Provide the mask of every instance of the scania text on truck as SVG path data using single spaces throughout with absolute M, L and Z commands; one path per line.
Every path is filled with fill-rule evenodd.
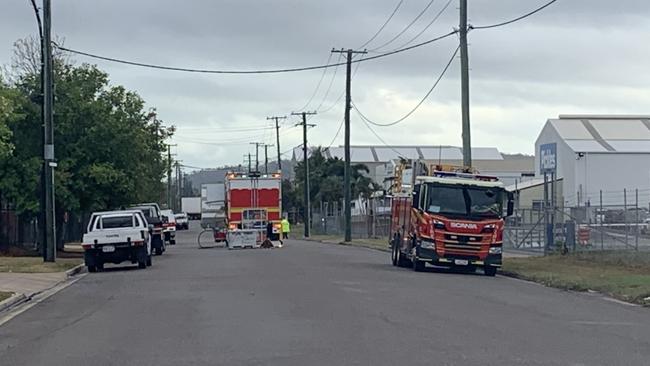
M 502 264 L 502 253 L 504 218 L 512 213 L 513 206 L 511 196 L 506 192 L 502 183 L 495 177 L 463 172 L 463 168 L 439 166 L 427 167 L 419 162 L 413 162 L 413 171 L 408 174 L 411 178 L 410 184 L 395 183 L 393 187 L 391 237 L 390 241 L 392 262 L 394 266 L 411 267 L 416 271 L 422 271 L 427 263 L 437 266 L 454 267 L 461 267 L 468 270 L 482 269 L 487 276 L 494 276 Z M 405 171 L 399 171 L 395 178 L 399 178 Z M 507 206 L 504 214 L 504 202 Z

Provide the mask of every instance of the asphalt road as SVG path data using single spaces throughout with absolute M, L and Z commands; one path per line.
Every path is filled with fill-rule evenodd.
M 418 273 L 390 266 L 388 254 L 365 249 L 290 240 L 283 249 L 253 250 L 196 249 L 196 232 L 182 232 L 178 244 L 161 257 L 156 257 L 152 268 L 145 270 L 113 270 L 89 275 L 0 327 L 0 364 L 9 366 L 66 365 L 396 365 L 650 365 L 650 310 L 616 303 L 595 295 L 569 293 L 503 277 L 430 272 Z

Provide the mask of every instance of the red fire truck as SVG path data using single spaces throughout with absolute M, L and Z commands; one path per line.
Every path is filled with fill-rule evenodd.
M 229 172 L 226 176 L 225 183 L 225 200 L 228 237 L 240 237 L 243 232 L 257 232 L 256 243 L 252 243 L 250 238 L 247 243 L 238 243 L 233 240 L 228 239 L 228 246 L 246 246 L 257 247 L 266 237 L 267 222 L 271 222 L 273 226 L 273 234 L 269 239 L 276 241 L 280 240 L 281 232 L 281 173 L 270 174 Z
M 393 189 L 391 236 L 392 262 L 394 266 L 411 267 L 416 271 L 422 271 L 428 263 L 435 266 L 460 267 L 471 270 L 481 267 L 486 275 L 494 276 L 502 263 L 502 250 L 504 223 L 504 217 L 512 213 L 513 206 L 512 199 L 497 178 L 473 173 L 466 169 L 448 166 L 434 165 L 429 167 L 419 162 L 412 162 L 410 184 L 403 184 L 398 182 L 409 169 L 405 166 L 399 167 Z

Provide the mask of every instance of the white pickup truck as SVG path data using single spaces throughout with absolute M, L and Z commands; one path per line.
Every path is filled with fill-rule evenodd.
M 83 236 L 82 246 L 84 250 L 84 259 L 89 272 L 95 272 L 103 269 L 105 263 L 117 264 L 126 261 L 136 264 L 142 269 L 151 265 L 151 232 L 151 228 L 143 214 L 140 210 L 129 210 L 125 211 L 117 211 L 97 212 L 92 214 L 86 232 Z

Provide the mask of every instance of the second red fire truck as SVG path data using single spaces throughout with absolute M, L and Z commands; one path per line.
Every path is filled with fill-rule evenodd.
M 247 236 L 246 242 L 241 243 L 234 239 L 228 239 L 228 247 L 241 246 L 258 247 L 267 236 L 267 224 L 272 223 L 272 235 L 268 238 L 272 241 L 279 241 L 281 236 L 281 214 L 282 210 L 281 199 L 281 173 L 261 174 L 256 172 L 244 173 L 231 172 L 226 175 L 225 182 L 225 201 L 227 230 L 226 236 L 231 238 L 242 237 L 244 233 L 255 234 L 255 244 L 252 235 Z

